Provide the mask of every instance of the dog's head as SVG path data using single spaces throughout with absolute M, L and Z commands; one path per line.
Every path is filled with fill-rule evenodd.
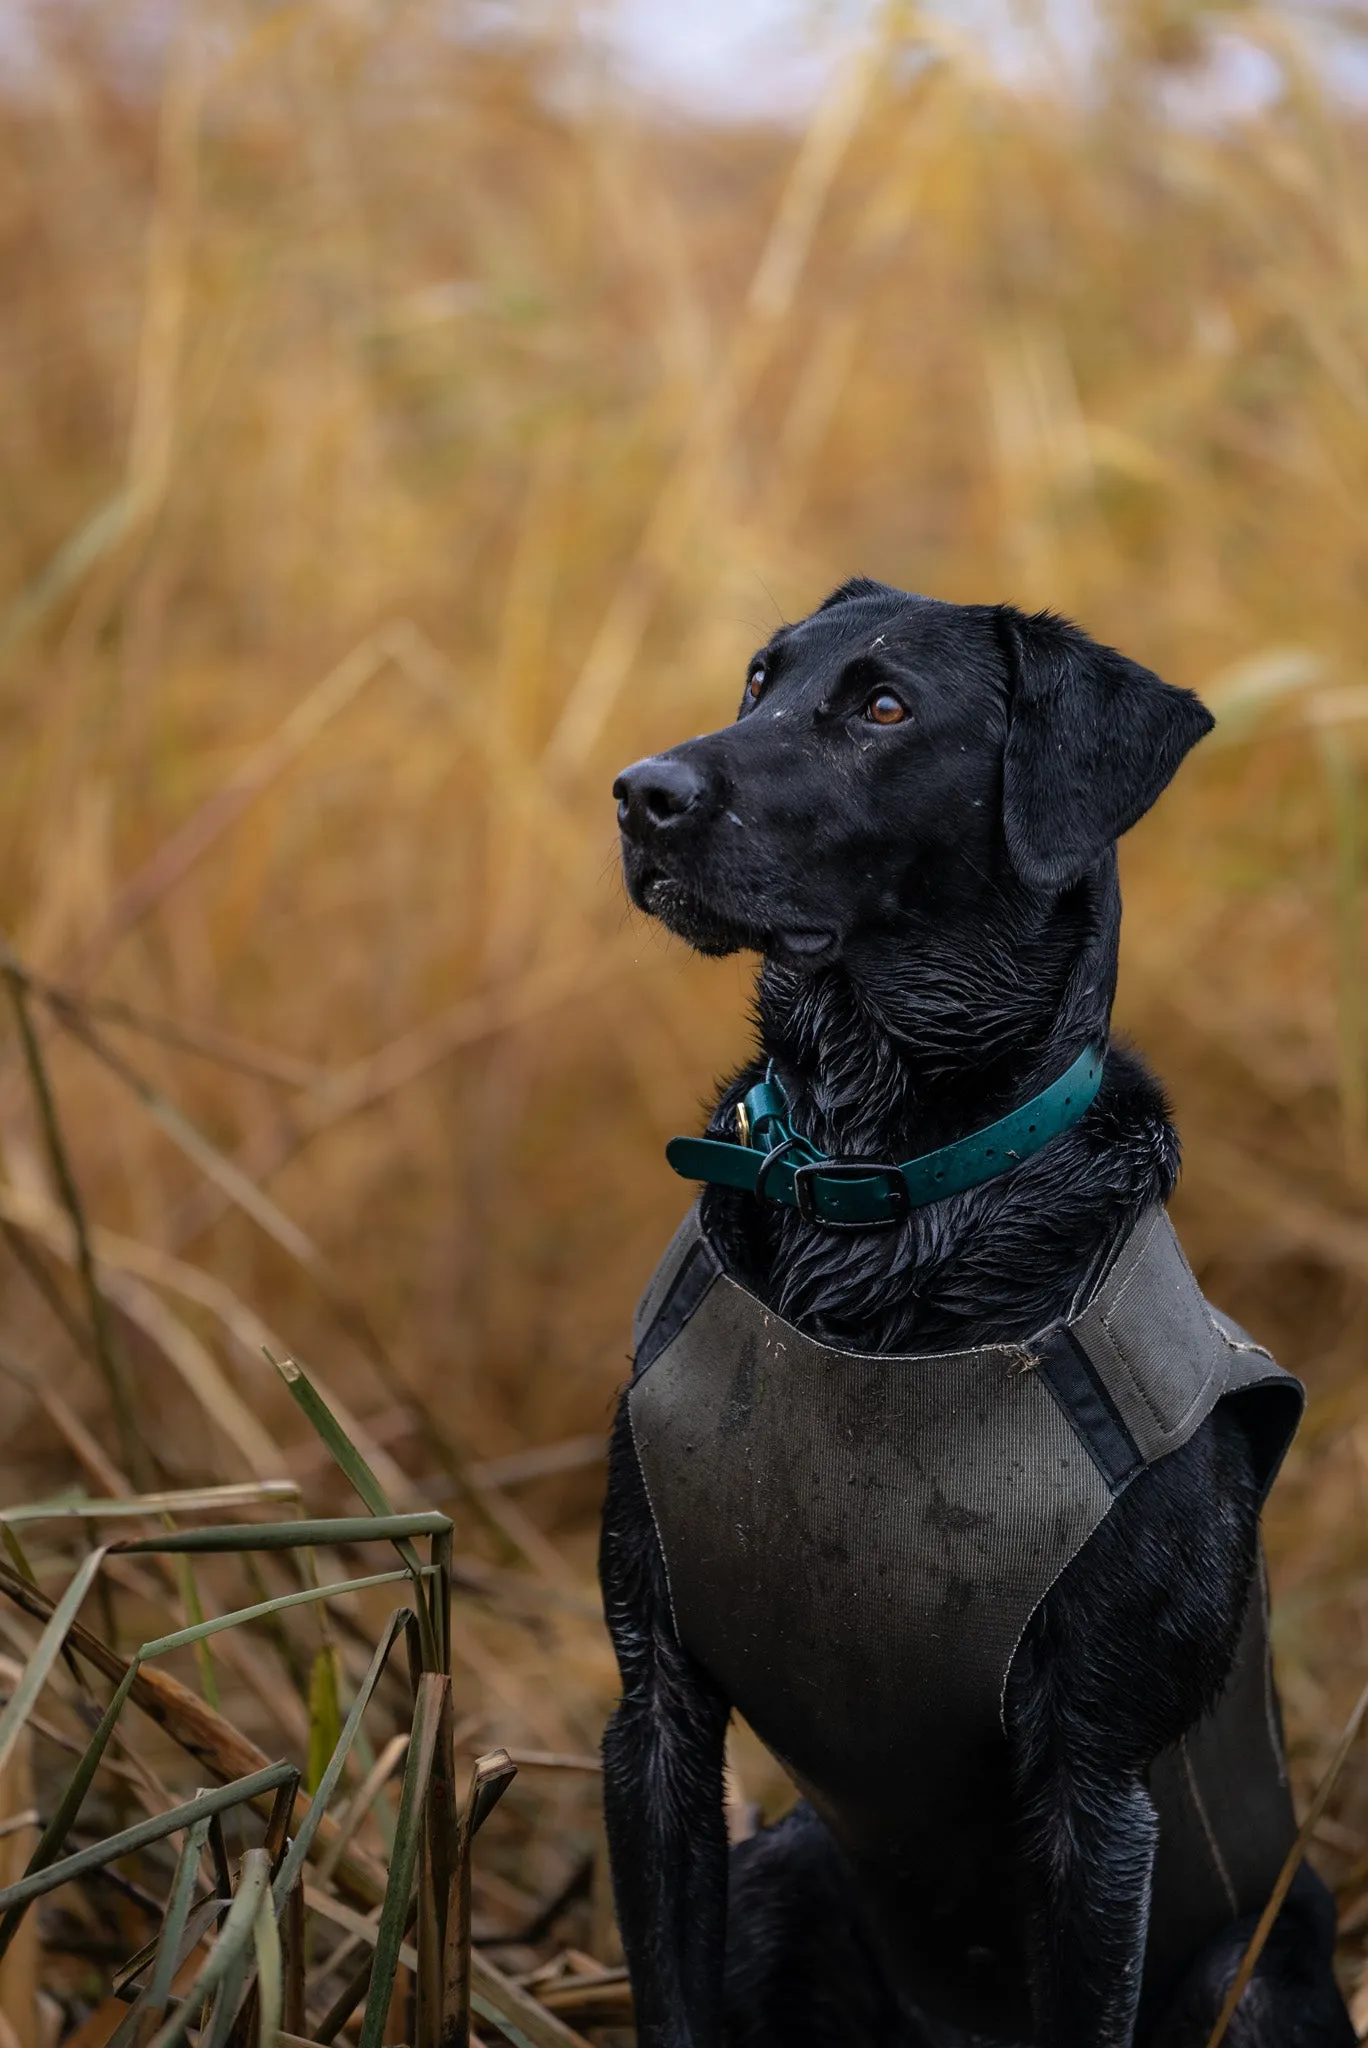
M 1159 796 L 1188 750 L 1213 724 L 1202 702 L 1051 615 L 938 602 L 858 578 L 836 590 L 810 618 L 781 629 L 751 661 L 736 722 L 626 768 L 615 784 L 627 886 L 634 901 L 704 953 L 753 948 L 794 964 L 835 960 L 855 936 L 888 929 L 917 908 L 949 919 L 1006 887 L 1056 898 L 1086 876 Z

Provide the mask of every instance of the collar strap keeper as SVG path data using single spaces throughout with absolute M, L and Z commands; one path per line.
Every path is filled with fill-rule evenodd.
M 787 1097 L 771 1068 L 737 1108 L 737 1126 L 742 1142 L 676 1136 L 666 1147 L 667 1161 L 681 1177 L 745 1191 L 798 1209 L 807 1221 L 831 1229 L 857 1229 L 894 1225 L 916 1209 L 979 1185 L 1013 1169 L 1078 1122 L 1096 1098 L 1103 1072 L 1105 1047 L 1088 1047 L 1061 1076 L 1029 1101 L 984 1129 L 898 1165 L 869 1161 L 831 1160 L 789 1126 Z

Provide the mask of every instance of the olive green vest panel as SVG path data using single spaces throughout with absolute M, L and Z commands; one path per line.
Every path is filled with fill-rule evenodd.
M 1237 1327 L 1205 1304 L 1163 1209 L 1153 1209 L 1125 1239 L 1084 1311 L 1034 1340 L 931 1355 L 868 1355 L 841 1351 L 804 1335 L 724 1274 L 692 1211 L 668 1249 L 637 1311 L 636 1376 L 627 1396 L 634 1443 L 663 1549 L 677 1633 L 825 1817 L 842 1847 L 883 1896 L 897 1894 L 899 1871 L 938 1857 L 946 1899 L 969 1893 L 987 1846 L 979 1819 L 1005 1789 L 1001 1707 L 1010 1661 L 1033 1612 L 1137 1471 L 1187 1441 L 1221 1399 L 1240 1399 L 1266 1486 L 1300 1416 L 1301 1388 Z M 1198 1922 L 1216 1932 L 1239 1909 L 1261 1904 L 1292 1834 L 1276 1724 L 1268 1718 L 1263 1608 L 1255 1602 L 1217 1730 L 1193 1730 L 1182 1752 L 1154 1767 L 1163 1808 L 1150 1975 L 1192 1952 Z M 1251 1820 L 1228 1853 L 1212 1846 L 1233 1802 Z M 1187 1877 L 1176 1886 L 1169 1868 L 1176 1855 Z

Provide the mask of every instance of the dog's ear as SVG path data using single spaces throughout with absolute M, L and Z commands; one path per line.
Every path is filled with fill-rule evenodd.
M 1153 673 L 1048 612 L 1028 617 L 1010 607 L 998 607 L 997 618 L 1010 669 L 1009 724 L 1004 754 L 1003 817 L 1008 853 L 1021 878 L 1036 887 L 1059 890 L 1080 878 L 1156 801 L 1190 748 L 1210 730 L 1215 720 L 1194 693 L 1168 685 Z

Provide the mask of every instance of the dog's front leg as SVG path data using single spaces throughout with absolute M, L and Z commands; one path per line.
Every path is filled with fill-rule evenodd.
M 1119 1761 L 1115 1731 L 1105 1726 L 1069 1652 L 1072 1618 L 1057 1594 L 1037 1616 L 1019 1650 L 1008 1686 L 1007 1713 L 1021 1833 L 1024 1917 L 1029 1958 L 1036 2048 L 1131 2048 L 1145 1952 L 1158 1819 L 1138 1772 Z
M 1025 1632 L 1011 1669 L 1005 1701 L 1031 1894 L 1031 1950 L 1039 2048 L 1131 2048 L 1144 1954 L 1157 1821 L 1142 1779 L 1150 1763 L 1210 1708 L 1231 1669 L 1256 1568 L 1259 1498 L 1250 1444 L 1238 1414 L 1219 1409 L 1194 1437 L 1138 1475 L 1044 1600 Z
M 605 1611 L 621 1674 L 622 1698 L 608 1725 L 603 1742 L 604 1802 L 618 1920 L 631 1974 L 639 2048 L 719 2048 L 727 1879 L 727 1846 L 723 1812 L 723 1764 L 728 1705 L 674 1635 L 664 1563 L 636 1456 L 625 1399 L 620 1406 L 613 1435 L 600 1562 Z
M 1157 1821 L 1143 1784 L 1090 1771 L 1071 1755 L 1066 1769 L 1045 1769 L 1024 1800 L 1028 1924 L 1031 1934 L 1035 2038 L 1041 2048 L 1131 2048 L 1143 1969 Z

